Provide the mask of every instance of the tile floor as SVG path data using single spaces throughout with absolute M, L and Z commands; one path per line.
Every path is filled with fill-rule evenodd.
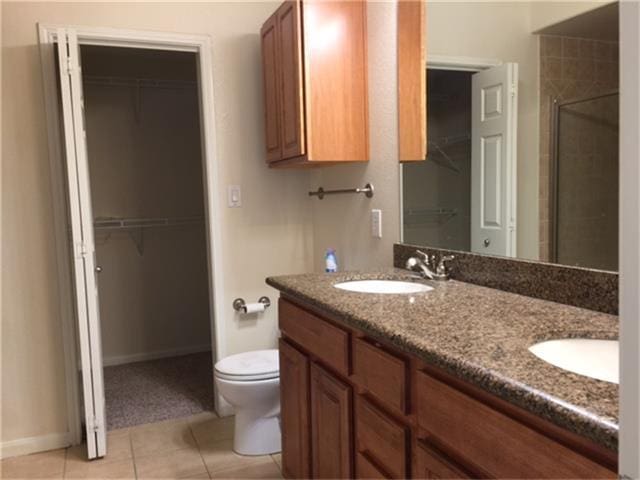
M 103 459 L 87 461 L 84 445 L 2 460 L 0 479 L 33 479 L 37 478 L 66 479 L 261 479 L 281 479 L 280 454 L 255 457 L 242 457 L 232 452 L 233 417 L 219 418 L 211 413 L 203 413 L 191 417 L 144 425 L 108 432 L 108 455 Z

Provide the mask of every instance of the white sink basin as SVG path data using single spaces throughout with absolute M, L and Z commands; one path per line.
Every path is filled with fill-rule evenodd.
M 619 384 L 619 342 L 615 340 L 584 339 L 572 338 L 546 341 L 532 345 L 529 349 L 534 355 L 551 364 L 568 371 L 596 379 Z
M 366 293 L 389 294 L 408 294 L 426 292 L 434 289 L 430 286 L 418 283 L 392 280 L 363 280 L 359 281 L 349 281 L 335 284 L 334 287 L 340 289 L 355 292 Z

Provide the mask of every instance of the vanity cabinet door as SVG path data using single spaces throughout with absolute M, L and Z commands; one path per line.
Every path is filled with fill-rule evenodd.
M 311 363 L 311 418 L 312 454 L 312 478 L 352 478 L 352 391 L 350 386 L 344 383 L 314 363 Z
M 309 425 L 309 361 L 307 357 L 281 338 L 279 344 L 280 366 L 282 446 L 282 465 L 283 473 L 286 478 L 310 478 L 310 448 Z

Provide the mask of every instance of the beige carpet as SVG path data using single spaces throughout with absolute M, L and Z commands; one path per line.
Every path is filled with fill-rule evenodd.
M 213 410 L 213 368 L 211 352 L 201 353 L 108 367 L 104 367 L 105 395 L 108 430 L 116 429 L 194 415 L 201 412 Z

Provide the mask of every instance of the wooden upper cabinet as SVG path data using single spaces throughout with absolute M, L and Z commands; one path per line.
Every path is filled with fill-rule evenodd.
M 399 161 L 404 162 L 425 160 L 427 153 L 427 109 L 425 44 L 426 40 L 425 19 L 425 5 L 424 0 L 398 0 L 398 41 L 397 45 L 398 71 L 398 109 Z
M 280 107 L 279 80 L 279 74 L 277 17 L 277 13 L 269 18 L 262 28 L 261 33 L 261 37 L 263 68 L 263 77 L 265 105 L 265 131 L 266 153 L 268 162 L 279 160 L 281 156 L 280 119 L 279 111 Z
M 278 48 L 280 55 L 281 87 L 280 104 L 280 124 L 282 144 L 282 151 L 279 159 L 297 157 L 305 154 L 304 121 L 304 98 L 302 81 L 303 73 L 301 53 L 302 49 L 300 1 L 286 1 L 277 11 L 279 39 Z
M 348 162 L 369 161 L 367 66 L 366 17 L 366 2 L 362 0 L 329 1 L 325 0 L 287 0 L 262 27 L 262 45 L 264 80 L 267 163 L 273 167 L 308 166 Z

